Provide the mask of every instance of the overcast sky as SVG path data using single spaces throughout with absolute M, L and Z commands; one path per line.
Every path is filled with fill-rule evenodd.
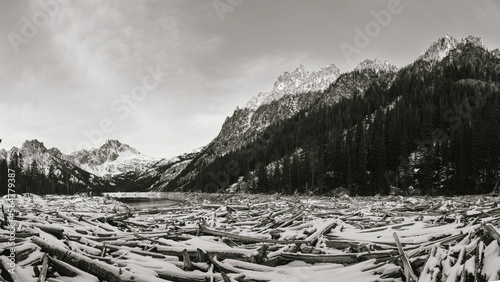
M 277 77 L 285 71 L 292 71 L 302 63 L 307 70 L 316 70 L 334 62 L 342 71 L 349 71 L 366 58 L 385 60 L 402 67 L 413 61 L 436 39 L 448 34 L 460 39 L 470 34 L 481 37 L 489 49 L 500 48 L 500 1 L 475 1 L 461 0 L 421 1 L 401 0 L 389 22 L 379 30 L 373 29 L 370 42 L 346 58 L 341 49 L 342 42 L 355 47 L 356 26 L 363 30 L 374 18 L 373 14 L 388 9 L 388 1 L 274 0 L 232 0 L 70 1 L 14 1 L 0 0 L 0 127 L 1 149 L 19 146 L 27 139 L 39 139 L 49 148 L 56 147 L 66 153 L 91 145 L 97 146 L 105 139 L 117 139 L 150 156 L 161 157 L 177 155 L 207 144 L 217 135 L 226 117 L 231 115 L 236 106 L 243 106 L 252 96 L 271 88 Z

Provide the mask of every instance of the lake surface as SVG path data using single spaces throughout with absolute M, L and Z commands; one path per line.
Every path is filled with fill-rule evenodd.
M 116 200 L 118 200 L 128 205 L 133 208 L 144 209 L 153 208 L 174 206 L 180 202 L 159 198 L 153 198 L 147 199 L 143 198 L 135 199 L 131 198 L 121 199 L 117 198 Z

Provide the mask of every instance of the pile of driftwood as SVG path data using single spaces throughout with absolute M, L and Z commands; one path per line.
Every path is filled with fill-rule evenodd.
M 322 197 L 306 198 L 271 195 L 228 195 L 217 198 L 195 194 L 186 196 L 186 201 L 170 207 L 141 210 L 133 209 L 115 200 L 103 197 L 65 196 L 17 196 L 13 216 L 8 216 L 5 210 L 1 218 L 0 241 L 0 281 L 242 281 L 360 281 L 485 281 L 500 280 L 500 198 L 491 196 L 443 197 Z M 14 236 L 8 226 L 16 226 Z

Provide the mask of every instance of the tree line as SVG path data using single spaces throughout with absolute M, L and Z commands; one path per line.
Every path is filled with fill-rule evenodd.
M 26 165 L 23 155 L 17 152 L 13 152 L 9 158 L 9 163 L 5 157 L 0 160 L 0 195 L 6 195 L 8 192 L 8 173 L 9 169 L 15 172 L 15 187 L 13 190 L 18 194 L 27 193 L 32 193 L 40 195 L 51 194 L 65 194 L 69 195 L 77 193 L 87 192 L 89 186 L 83 183 L 75 181 L 71 177 L 71 173 L 64 171 L 52 164 L 47 168 L 41 167 L 35 159 L 31 161 L 29 165 Z

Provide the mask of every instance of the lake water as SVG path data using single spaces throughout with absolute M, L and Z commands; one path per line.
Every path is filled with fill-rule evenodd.
M 120 199 L 116 199 L 128 205 L 133 208 L 144 209 L 162 207 L 166 207 L 173 206 L 179 203 L 179 202 L 166 199 L 158 198 L 153 198 L 147 199 L 143 198 L 135 199 L 130 198 L 124 199 Z

